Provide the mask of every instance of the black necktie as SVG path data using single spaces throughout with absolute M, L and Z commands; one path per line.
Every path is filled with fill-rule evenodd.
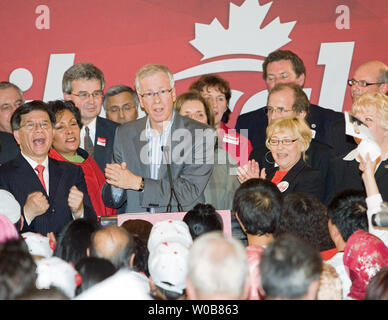
M 89 131 L 90 131 L 88 127 L 86 125 L 85 129 L 84 146 L 85 149 L 88 153 L 90 157 L 93 157 L 94 150 L 94 146 L 90 136 Z

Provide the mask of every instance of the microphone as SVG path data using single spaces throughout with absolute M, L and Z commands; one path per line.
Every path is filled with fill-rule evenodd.
M 385 227 L 388 227 L 388 207 L 386 208 L 385 208 L 380 212 L 372 215 L 371 219 L 373 227 L 374 226 L 387 228 Z
M 161 146 L 161 149 L 165 157 L 166 161 L 167 168 L 169 181 L 170 185 L 170 195 L 169 202 L 167 206 L 167 211 L 165 212 L 171 212 L 172 208 L 171 201 L 172 203 L 172 197 L 174 196 L 177 202 L 177 204 L 179 212 L 183 212 L 183 209 L 176 194 L 173 183 L 171 166 L 168 155 L 169 150 L 169 146 Z

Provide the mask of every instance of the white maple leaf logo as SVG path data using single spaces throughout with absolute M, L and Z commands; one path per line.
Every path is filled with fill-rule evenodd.
M 189 42 L 204 55 L 202 60 L 220 56 L 235 54 L 250 54 L 262 56 L 266 56 L 291 41 L 289 35 L 295 25 L 296 21 L 281 23 L 279 17 L 276 18 L 264 27 L 260 28 L 267 14 L 272 2 L 266 4 L 261 6 L 257 0 L 246 0 L 240 7 L 232 3 L 230 4 L 229 21 L 229 28 L 225 29 L 215 17 L 209 25 L 197 23 L 195 25 L 195 39 Z

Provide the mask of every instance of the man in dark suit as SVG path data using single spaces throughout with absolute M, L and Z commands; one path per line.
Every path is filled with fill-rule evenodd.
M 364 93 L 369 92 L 379 92 L 383 94 L 386 94 L 388 90 L 388 66 L 382 62 L 378 61 L 369 61 L 360 65 L 355 71 L 352 78 L 348 80 L 348 83 L 350 90 L 353 103 Z M 345 124 L 345 119 L 339 119 L 334 122 L 329 132 L 329 144 L 334 148 L 335 156 L 344 156 L 352 150 L 356 148 L 357 146 L 352 136 L 346 135 Z
M 263 77 L 269 92 L 277 83 L 295 83 L 302 87 L 304 86 L 306 74 L 306 70 L 303 61 L 293 52 L 286 50 L 278 50 L 268 55 L 263 64 Z M 267 118 L 264 107 L 258 109 L 239 116 L 236 125 L 236 129 L 239 133 L 241 129 L 248 129 L 248 137 L 252 144 L 253 148 L 265 143 L 265 130 L 268 124 Z M 318 141 L 328 144 L 328 140 L 327 135 L 332 122 L 338 119 L 344 118 L 342 113 L 338 112 L 315 105 L 310 104 L 310 111 L 306 118 L 306 120 L 309 124 L 313 133 L 313 137 Z
M 31 231 L 45 235 L 51 231 L 57 236 L 66 224 L 75 219 L 83 217 L 96 219 L 96 214 L 91 203 L 82 171 L 80 167 L 69 163 L 55 160 L 48 157 L 48 152 L 52 144 L 53 132 L 53 126 L 55 122 L 55 117 L 44 102 L 36 100 L 25 104 L 16 109 L 12 116 L 11 121 L 13 133 L 21 151 L 14 159 L 0 166 L 0 187 L 12 193 L 21 206 L 25 223 L 22 232 Z
M 64 74 L 62 84 L 63 95 L 65 100 L 72 100 L 76 106 L 80 108 L 83 126 L 81 130 L 81 140 L 80 147 L 84 149 L 95 159 L 102 171 L 105 170 L 106 163 L 110 163 L 112 159 L 114 137 L 116 128 L 119 124 L 99 116 L 102 108 L 103 98 L 103 93 L 105 82 L 102 71 L 90 63 L 77 63 L 68 69 Z
M 305 120 L 309 113 L 309 108 L 310 104 L 306 95 L 303 91 L 300 86 L 293 83 L 276 84 L 269 93 L 267 103 L 266 115 L 269 123 L 278 118 L 289 116 L 294 116 Z M 321 176 L 325 184 L 325 191 L 326 189 L 326 180 L 328 172 L 329 162 L 333 157 L 333 152 L 331 147 L 314 139 L 312 139 L 309 147 L 306 152 L 307 161 L 306 162 L 309 166 L 321 172 Z M 250 155 L 250 160 L 254 159 L 258 162 L 260 169 L 265 168 L 267 173 L 274 168 L 275 162 L 271 153 L 265 144 L 264 144 L 253 149 Z M 325 195 L 321 195 L 322 200 Z
M 114 146 L 114 163 L 108 164 L 105 171 L 106 181 L 103 191 L 103 199 L 105 204 L 110 207 L 121 207 L 119 213 L 182 211 L 186 211 L 193 208 L 196 204 L 204 201 L 203 193 L 213 169 L 213 164 L 211 156 L 214 150 L 215 132 L 208 126 L 174 112 L 173 107 L 176 96 L 173 77 L 171 72 L 166 66 L 158 65 L 145 65 L 136 74 L 136 88 L 141 105 L 147 113 L 147 117 L 132 121 L 119 127 L 116 134 Z

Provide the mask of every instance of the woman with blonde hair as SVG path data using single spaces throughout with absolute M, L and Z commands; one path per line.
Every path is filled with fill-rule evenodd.
M 371 93 L 365 93 L 358 98 L 354 103 L 352 107 L 351 114 L 367 126 L 373 138 L 382 153 L 377 159 L 373 159 L 373 164 L 375 167 L 375 179 L 383 200 L 388 202 L 388 97 L 382 93 L 376 92 Z M 332 193 L 329 199 L 333 198 L 335 194 L 346 189 L 351 189 L 365 190 L 362 179 L 360 169 L 360 162 L 365 160 L 359 154 L 356 148 L 343 158 L 335 158 L 330 165 L 329 182 L 332 186 Z M 359 139 L 355 139 L 357 143 L 361 143 Z M 372 159 L 372 154 L 369 155 Z
M 266 145 L 270 151 L 277 166 L 270 168 L 265 171 L 265 169 L 260 170 L 258 163 L 254 160 L 249 161 L 248 165 L 238 168 L 238 178 L 241 183 L 251 178 L 265 178 L 276 184 L 281 192 L 285 195 L 295 192 L 303 192 L 314 196 L 322 201 L 324 197 L 324 182 L 322 177 L 320 171 L 313 169 L 305 163 L 306 157 L 305 153 L 309 146 L 312 138 L 311 131 L 305 120 L 295 117 L 284 117 L 271 122 L 266 131 Z

